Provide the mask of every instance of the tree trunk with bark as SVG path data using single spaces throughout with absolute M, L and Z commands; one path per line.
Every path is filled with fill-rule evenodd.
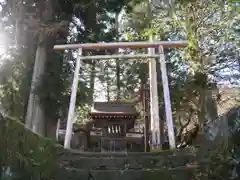
M 121 88 L 120 81 L 120 59 L 116 59 L 116 70 L 117 90 L 116 88 L 117 92 L 116 90 L 117 94 L 116 99 L 118 102 L 120 99 Z M 119 18 L 119 13 L 116 13 L 115 22 L 116 20 L 115 24 L 116 22 L 116 37 L 118 39 L 116 39 L 118 43 L 119 39 L 118 37 L 119 35 L 119 21 L 118 16 Z M 116 53 L 119 54 L 119 49 L 118 50 L 117 48 Z
M 95 73 L 96 65 L 96 61 L 93 60 L 91 64 L 90 80 L 90 88 L 89 97 L 89 101 L 87 102 L 92 103 L 94 99 L 94 93 L 95 83 L 96 71 Z
M 109 64 L 107 60 L 106 65 L 106 87 L 107 95 L 106 93 L 108 103 L 111 99 L 110 90 L 111 92 L 111 85 L 110 76 L 108 68 L 109 68 Z
M 39 44 L 37 48 L 34 69 L 32 79 L 31 89 L 29 97 L 26 120 L 26 126 L 34 132 L 38 133 L 43 135 L 45 132 L 44 113 L 42 105 L 40 104 L 40 100 L 36 92 L 36 88 L 37 88 L 41 81 L 41 78 L 44 73 L 46 59 L 47 57 L 46 50 L 42 42 L 44 41 L 45 37 L 45 36 L 44 32 L 40 32 L 39 40 Z
M 36 52 L 34 68 L 32 78 L 31 88 L 28 103 L 27 113 L 25 123 L 27 128 L 31 129 L 34 132 L 44 135 L 45 133 L 45 128 L 44 111 L 42 106 L 40 103 L 40 99 L 36 92 L 36 88 L 40 85 L 41 79 L 44 73 L 45 69 L 45 65 L 47 58 L 47 53 L 45 44 L 47 44 L 46 41 L 47 40 L 46 29 L 41 29 L 39 33 L 38 45 L 37 48 Z M 53 7 L 52 0 L 47 0 L 45 1 L 39 1 L 38 4 L 39 15 L 43 23 L 47 22 L 53 19 Z
M 149 103 L 150 93 L 148 89 L 147 80 L 148 79 L 147 76 L 148 73 L 146 73 L 148 70 L 148 64 L 145 63 L 140 65 L 139 77 L 141 81 L 141 87 L 143 92 L 140 93 L 143 93 L 142 102 L 144 114 L 144 125 L 145 123 L 144 132 L 144 151 L 146 152 L 150 152 L 149 135 L 150 117 L 150 105 Z
M 165 108 L 163 111 L 162 108 L 164 108 L 159 106 L 159 122 L 160 120 L 159 124 L 160 128 L 159 126 L 160 132 L 160 142 L 163 143 L 165 142 L 164 131 L 164 124 L 165 118 L 164 120 L 165 114 Z M 158 61 L 156 61 L 157 78 L 158 86 L 158 94 L 159 100 L 160 102 L 160 98 L 162 95 L 163 88 L 160 83 L 161 81 L 161 73 L 160 62 Z

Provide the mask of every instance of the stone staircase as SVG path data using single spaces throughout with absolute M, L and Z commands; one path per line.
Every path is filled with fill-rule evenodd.
M 56 175 L 55 179 L 58 180 L 157 180 L 161 179 L 166 180 L 187 180 L 194 179 L 195 174 L 198 170 L 198 166 L 196 164 L 197 158 L 195 150 L 191 149 L 183 149 L 176 151 L 169 151 L 149 153 L 130 153 L 126 154 L 120 153 L 87 153 L 72 151 L 65 152 L 61 154 L 58 163 L 61 164 Z

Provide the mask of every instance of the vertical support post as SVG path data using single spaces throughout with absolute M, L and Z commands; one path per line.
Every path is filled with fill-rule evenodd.
M 149 152 L 150 151 L 149 140 L 149 105 L 148 101 L 149 97 L 149 93 L 148 93 L 146 84 L 145 83 L 143 90 L 144 88 L 143 92 L 144 91 L 143 99 L 144 115 L 145 122 L 144 135 L 144 140 L 145 152 Z
M 103 152 L 104 151 L 103 146 L 103 137 L 101 137 L 101 152 Z
M 152 141 L 152 148 L 157 148 L 161 147 L 160 137 L 159 120 L 159 111 L 158 100 L 157 81 L 156 64 L 156 60 L 154 59 L 150 59 L 149 62 L 149 69 L 150 87 L 150 105 L 151 123 Z M 150 55 L 153 55 L 155 52 L 154 48 L 148 48 L 148 51 Z M 152 37 L 151 36 L 150 41 L 152 41 Z
M 67 120 L 67 124 L 65 137 L 64 144 L 64 148 L 69 149 L 70 149 L 71 144 L 72 132 L 73 121 L 75 110 L 75 106 L 77 93 L 78 85 L 79 76 L 80 64 L 82 52 L 82 49 L 78 49 L 78 53 L 75 67 L 74 76 L 72 85 L 71 90 L 71 95 L 68 114 Z
M 168 80 L 166 65 L 166 64 L 163 47 L 161 46 L 159 46 L 160 60 L 161 69 L 162 77 L 163 88 L 164 96 L 165 109 L 167 124 L 168 129 L 168 133 L 170 149 L 175 149 L 176 146 L 175 141 L 174 129 L 173 124 L 172 115 L 172 111 L 170 97 L 169 87 Z

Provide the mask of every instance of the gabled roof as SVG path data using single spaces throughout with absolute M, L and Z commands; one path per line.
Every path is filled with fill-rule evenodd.
M 116 117 L 123 116 L 123 117 L 125 116 L 129 117 L 130 116 L 137 116 L 138 114 L 136 110 L 136 109 L 133 104 L 129 103 L 115 102 L 94 102 L 92 107 L 90 115 L 93 116 L 118 116 Z

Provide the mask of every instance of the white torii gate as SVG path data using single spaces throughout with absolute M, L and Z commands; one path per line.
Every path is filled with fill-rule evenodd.
M 173 125 L 171 104 L 170 97 L 168 81 L 165 59 L 164 52 L 164 48 L 182 48 L 187 46 L 187 41 L 162 41 L 158 42 L 131 42 L 95 43 L 77 44 L 55 45 L 54 48 L 55 50 L 78 49 L 78 54 L 76 62 L 73 81 L 71 91 L 71 96 L 68 115 L 67 120 L 67 125 L 65 137 L 64 146 L 66 149 L 70 149 L 70 145 L 72 136 L 73 119 L 75 111 L 75 107 L 77 91 L 79 77 L 80 63 L 81 59 L 90 60 L 113 59 L 119 58 L 123 59 L 136 58 L 150 58 L 149 61 L 150 95 L 151 121 L 152 144 L 156 147 L 160 146 L 159 114 L 158 102 L 157 83 L 156 63 L 155 58 L 159 58 L 161 67 L 162 78 L 164 95 L 165 109 L 166 117 L 168 128 L 168 133 L 170 148 L 173 149 L 175 148 L 175 138 Z M 119 49 L 119 48 L 123 49 L 128 48 L 134 49 L 145 48 L 149 48 L 149 54 L 121 55 L 108 55 L 86 56 L 82 56 L 82 50 L 86 49 L 90 49 L 94 50 L 99 49 Z M 154 48 L 159 48 L 159 54 L 154 53 Z

